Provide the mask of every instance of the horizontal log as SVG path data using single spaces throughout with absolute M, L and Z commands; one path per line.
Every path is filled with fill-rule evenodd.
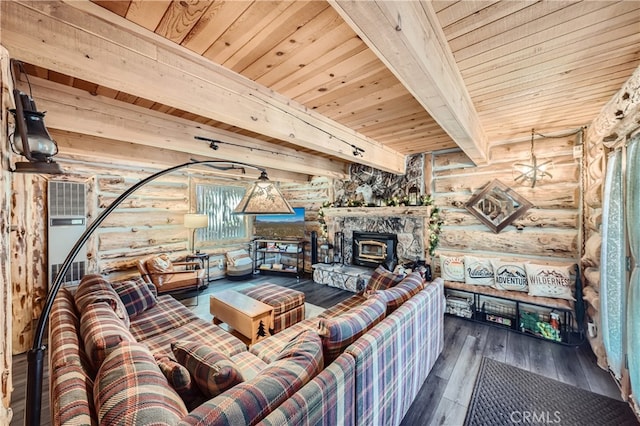
M 472 246 L 474 251 L 487 251 L 500 252 L 524 255 L 547 256 L 554 256 L 567 259 L 577 259 L 579 255 L 577 230 L 541 230 L 537 228 L 530 228 L 518 231 L 511 225 L 498 234 L 490 233 L 480 227 L 476 228 L 466 227 L 451 227 L 443 226 L 440 236 L 440 249 L 463 250 Z
M 149 197 L 171 199 L 179 199 L 188 196 L 189 185 L 187 179 L 180 182 L 163 180 L 160 179 L 150 182 L 135 192 L 132 196 L 141 197 Z M 98 191 L 101 193 L 121 194 L 133 186 L 138 181 L 133 181 L 120 177 L 98 177 Z
M 116 227 L 151 227 L 163 225 L 183 225 L 184 215 L 189 210 L 177 211 L 169 211 L 165 210 L 159 211 L 137 210 L 133 211 L 123 211 L 117 209 L 109 215 L 101 225 L 103 228 Z
M 137 198 L 135 194 L 122 202 L 119 207 L 120 209 L 125 208 L 133 208 L 146 209 L 150 208 L 183 211 L 189 211 L 189 203 L 187 194 L 182 198 L 178 199 L 166 199 L 144 198 Z M 98 206 L 101 208 L 105 208 L 115 201 L 116 196 L 98 195 Z
M 535 141 L 535 155 L 539 160 L 554 159 L 572 155 L 573 149 L 577 142 L 578 134 L 560 138 L 547 138 L 543 139 L 536 136 Z M 504 144 L 499 144 L 491 145 L 489 155 L 491 163 L 500 162 L 520 162 L 530 158 L 531 150 L 530 138 L 526 141 Z
M 526 199 L 533 204 L 534 207 L 541 209 L 577 209 L 580 203 L 579 188 L 575 187 L 573 188 L 559 188 L 549 189 L 545 188 L 543 191 L 527 188 L 518 189 L 517 192 Z M 472 194 L 462 193 L 444 193 L 434 195 L 434 202 L 437 207 L 444 209 L 449 207 L 460 208 L 464 208 L 465 204 L 470 200 Z
M 101 252 L 105 251 L 143 248 L 182 242 L 186 250 L 188 243 L 188 229 L 181 227 L 174 226 L 172 227 L 156 227 L 148 229 L 133 227 L 127 232 L 104 232 L 99 234 L 99 244 L 98 248 Z
M 576 210 L 560 210 L 556 209 L 552 210 L 532 209 L 525 212 L 524 216 L 514 221 L 512 225 L 521 227 L 556 228 L 563 228 L 576 229 L 578 226 L 578 214 Z M 484 225 L 477 218 L 466 210 L 456 209 L 443 209 L 440 215 L 445 225 L 465 226 Z
M 355 207 L 333 208 L 324 208 L 323 211 L 325 218 L 342 217 L 348 216 L 349 217 L 355 217 L 367 216 L 371 217 L 382 216 L 401 216 L 406 215 L 428 217 L 430 216 L 431 208 L 430 206 L 421 206 L 415 207 L 407 206 L 401 207 Z
M 448 171 L 442 175 L 436 175 L 434 178 L 434 189 L 435 193 L 459 192 L 467 192 L 471 194 L 483 188 L 490 182 L 497 179 L 513 189 L 520 194 L 520 190 L 530 189 L 529 186 L 514 182 L 514 174 L 510 165 L 508 168 L 497 166 L 491 166 L 475 169 L 473 173 L 453 173 L 453 171 Z M 556 164 L 550 172 L 554 178 L 546 178 L 538 182 L 535 189 L 541 190 L 545 190 L 549 188 L 558 188 L 562 186 L 574 187 L 578 185 L 579 173 L 579 164 L 571 162 L 572 163 Z
M 584 253 L 582 257 L 581 262 L 583 267 L 599 267 L 601 260 L 601 254 L 602 238 L 600 233 L 592 233 L 589 237 L 585 243 Z
M 584 269 L 583 273 L 585 284 L 592 288 L 599 293 L 600 289 L 601 277 L 601 273 L 599 268 L 595 267 L 588 267 Z

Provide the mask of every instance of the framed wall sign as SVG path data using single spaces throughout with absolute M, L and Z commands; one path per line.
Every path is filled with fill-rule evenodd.
M 465 208 L 487 226 L 495 233 L 499 233 L 503 229 L 525 213 L 532 205 L 529 201 L 507 186 L 503 183 L 496 179 L 486 185 L 485 187 L 474 194 L 465 205 Z

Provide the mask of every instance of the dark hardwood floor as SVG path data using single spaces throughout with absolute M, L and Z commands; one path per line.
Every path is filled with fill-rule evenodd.
M 403 420 L 402 425 L 459 425 L 463 423 L 481 360 L 484 356 L 591 391 L 620 400 L 620 393 L 610 374 L 599 368 L 588 344 L 577 347 L 567 347 L 482 324 L 474 323 L 458 318 L 446 316 L 444 349 L 416 399 Z M 350 292 L 318 284 L 307 278 L 298 280 L 294 277 L 285 277 L 273 275 L 260 275 L 249 281 L 232 281 L 225 279 L 214 281 L 196 296 L 192 293 L 177 296 L 198 315 L 207 320 L 213 318 L 209 312 L 209 295 L 219 291 L 270 282 L 305 292 L 306 303 L 326 309 L 352 296 Z M 13 418 L 11 425 L 23 425 L 27 361 L 25 353 L 13 357 L 13 373 L 14 391 L 12 397 Z M 47 372 L 45 366 L 45 375 L 42 414 L 42 425 L 50 425 L 48 394 Z

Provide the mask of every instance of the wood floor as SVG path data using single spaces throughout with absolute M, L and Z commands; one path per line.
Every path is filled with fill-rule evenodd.
M 459 318 L 445 316 L 445 339 L 443 351 L 413 404 L 403 420 L 402 425 L 410 426 L 421 425 L 448 425 L 457 426 L 463 423 L 481 360 L 484 356 L 597 393 L 620 399 L 619 390 L 610 375 L 598 367 L 594 356 L 587 344 L 579 347 L 567 347 L 482 324 L 473 323 Z M 305 292 L 306 302 L 326 309 L 351 296 L 350 292 L 314 283 L 308 279 L 298 281 L 294 278 L 274 276 L 260 276 L 250 282 L 229 281 L 225 279 L 212 282 L 209 288 L 199 293 L 196 298 L 192 293 L 182 298 L 185 305 L 195 305 L 190 308 L 203 319 L 210 320 L 208 295 L 218 291 L 267 282 L 278 284 Z M 14 387 L 12 407 L 14 413 L 11 425 L 23 425 L 26 376 L 26 355 L 22 354 L 13 357 L 14 375 Z M 42 425 L 50 425 L 46 368 L 45 375 L 42 414 Z

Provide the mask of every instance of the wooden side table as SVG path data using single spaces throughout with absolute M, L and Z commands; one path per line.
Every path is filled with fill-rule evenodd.
M 232 290 L 226 290 L 211 295 L 210 302 L 210 311 L 214 318 L 213 319 L 214 324 L 219 324 L 223 322 L 227 324 L 247 339 L 250 346 L 271 335 L 269 331 L 272 327 L 273 308 L 270 306 L 245 295 Z

